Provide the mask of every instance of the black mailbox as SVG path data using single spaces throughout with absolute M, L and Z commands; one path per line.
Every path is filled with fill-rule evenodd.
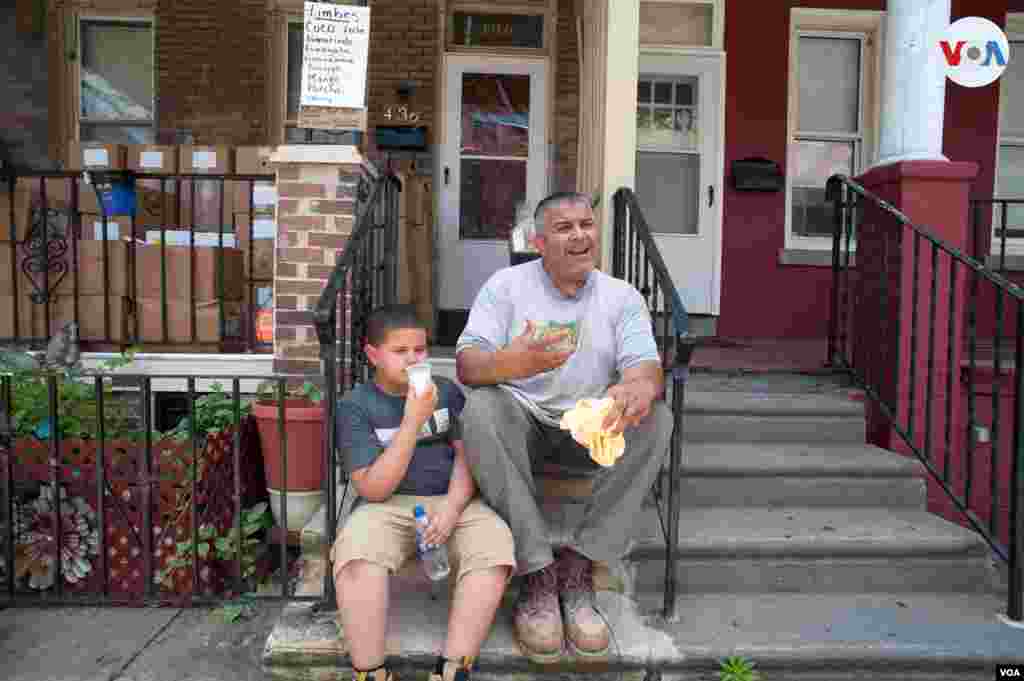
M 375 142 L 378 149 L 384 150 L 407 151 L 427 151 L 427 128 L 423 126 L 376 126 L 375 131 Z
M 778 163 L 764 158 L 756 157 L 734 160 L 731 165 L 731 170 L 734 189 L 741 191 L 781 191 L 784 187 L 784 178 Z

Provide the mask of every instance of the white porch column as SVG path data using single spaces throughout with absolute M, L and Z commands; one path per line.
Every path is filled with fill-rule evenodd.
M 883 75 L 881 106 L 879 165 L 910 160 L 948 160 L 942 153 L 942 144 L 946 78 L 941 53 L 937 46 L 950 22 L 952 0 L 888 0 L 884 42 Z
M 603 125 L 598 136 L 598 142 L 604 149 L 601 177 L 601 202 L 598 215 L 602 229 L 602 266 L 607 272 L 611 266 L 613 216 L 612 195 L 620 187 L 635 188 L 636 130 L 636 103 L 639 61 L 639 0 L 604 0 L 607 9 L 603 48 L 600 63 L 605 75 L 603 90 L 598 101 L 603 111 Z

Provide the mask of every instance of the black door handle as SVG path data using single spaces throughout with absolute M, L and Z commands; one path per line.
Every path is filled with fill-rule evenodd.
M 446 166 L 443 171 L 444 175 L 444 185 L 447 186 L 449 185 L 450 177 L 450 172 L 449 167 Z

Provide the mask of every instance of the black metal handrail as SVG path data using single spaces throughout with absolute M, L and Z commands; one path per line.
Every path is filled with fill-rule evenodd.
M 336 433 L 337 398 L 356 383 L 367 381 L 369 368 L 361 342 L 365 335 L 367 318 L 374 307 L 395 302 L 397 294 L 397 272 L 399 197 L 402 187 L 398 177 L 391 172 L 369 178 L 361 176 L 354 230 L 340 255 L 312 313 L 318 338 L 324 375 L 326 412 L 325 457 L 327 484 L 327 537 L 335 537 L 339 507 L 337 503 Z M 335 608 L 335 586 L 329 570 L 324 575 L 323 608 Z M 339 309 L 343 316 L 339 324 Z
M 1007 250 L 1008 240 L 1024 238 L 1024 222 L 1015 225 L 1016 215 L 1011 215 L 1011 210 L 1016 209 L 1014 213 L 1024 210 L 1024 199 L 1005 198 L 971 199 L 971 255 L 980 262 L 989 264 L 990 268 L 1000 273 L 1007 272 Z M 994 248 L 986 234 L 997 240 L 998 247 Z
M 10 197 L 0 216 L 0 224 L 7 223 L 0 237 L 0 247 L 8 257 L 12 307 L 9 340 L 17 344 L 44 345 L 55 322 L 73 321 L 83 329 L 82 284 L 86 276 L 100 283 L 94 295 L 102 299 L 101 320 L 91 321 L 87 341 L 124 347 L 142 342 L 171 346 L 193 346 L 215 337 L 223 350 L 270 352 L 272 343 L 257 334 L 258 291 L 273 286 L 273 272 L 257 272 L 257 262 L 273 262 L 257 256 L 256 219 L 268 211 L 256 208 L 253 191 L 257 184 L 276 182 L 273 174 L 153 173 L 128 170 L 104 171 L 45 171 L 5 166 L 0 170 L 0 196 Z M 169 298 L 177 283 L 169 279 L 167 242 L 169 234 L 187 234 L 188 268 L 191 281 L 183 330 L 173 323 Z M 217 316 L 216 331 L 200 333 L 200 308 L 211 301 L 197 300 L 197 235 L 216 235 L 213 281 Z M 107 216 L 86 182 L 87 174 L 94 180 L 113 176 L 141 192 L 136 204 L 149 206 L 148 217 L 131 214 Z M 160 266 L 148 280 L 159 285 L 159 294 L 144 304 L 154 306 L 145 332 L 140 328 L 145 295 L 137 295 L 137 252 L 151 232 L 158 240 Z M 241 305 L 226 304 L 227 281 L 226 238 L 234 239 L 249 272 L 242 278 Z M 208 209 L 218 214 L 210 223 L 198 224 L 199 203 L 196 190 L 216 184 L 216 197 L 208 202 Z M 101 243 L 97 273 L 82 270 L 83 243 Z M 249 190 L 244 205 L 239 206 L 227 192 L 228 185 Z M 114 277 L 124 281 L 126 309 L 112 307 L 123 303 L 111 288 Z M 95 239 L 84 239 L 83 222 L 96 222 L 102 231 Z M 20 215 L 16 192 L 28 191 L 29 215 Z M 70 299 L 70 309 L 55 309 L 58 292 Z M 114 251 L 112 244 L 126 243 L 124 262 Z M 120 224 L 119 234 L 110 236 L 111 222 Z M 82 196 L 90 196 L 89 205 L 83 205 Z M 247 218 L 247 228 L 238 224 Z
M 629 281 L 644 297 L 651 315 L 654 334 L 661 352 L 663 368 L 668 375 L 673 423 L 668 470 L 663 470 L 654 491 L 666 547 L 665 560 L 666 566 L 663 617 L 671 619 L 675 612 L 677 583 L 676 574 L 676 560 L 679 538 L 679 518 L 681 502 L 679 491 L 682 459 L 684 394 L 694 342 L 690 335 L 688 314 L 673 282 L 634 192 L 628 188 L 621 188 L 613 194 L 613 231 L 612 276 Z M 662 490 L 667 479 L 667 515 L 662 503 Z
M 1007 618 L 1021 622 L 1024 557 L 1024 519 L 1021 515 L 1024 462 L 1024 290 L 984 264 L 981 258 L 971 257 L 911 221 L 905 214 L 844 175 L 833 175 L 826 184 L 826 198 L 834 205 L 833 282 L 828 344 L 828 362 L 848 371 L 879 409 L 891 427 L 974 530 L 979 533 L 1009 570 Z M 991 423 L 986 424 L 978 417 L 975 390 L 980 319 L 979 308 L 988 303 L 994 311 L 991 332 L 993 370 Z M 971 498 L 976 469 L 975 448 L 985 431 L 991 430 L 991 451 L 987 469 L 990 497 L 987 509 Z M 1001 423 L 1000 391 L 1008 380 L 1002 346 L 1004 341 L 1013 345 L 1013 405 L 1008 424 Z M 961 389 L 960 376 L 965 377 L 967 420 L 961 435 L 952 428 L 961 415 L 953 412 L 954 395 Z M 967 360 L 954 367 L 956 345 L 962 341 L 960 320 L 966 312 Z M 900 287 L 907 282 L 907 268 L 912 268 L 909 319 L 901 311 Z M 901 324 L 909 335 L 909 362 L 898 361 Z M 936 345 L 945 342 L 946 375 L 935 369 Z M 937 306 L 944 294 L 948 329 L 937 331 Z M 1008 460 L 1001 459 L 1000 433 L 1013 438 Z M 921 282 L 922 246 L 931 252 L 924 266 L 931 282 Z M 1007 311 L 1017 314 L 1008 340 L 1004 336 Z M 909 373 L 907 394 L 897 394 L 903 368 Z M 928 353 L 923 375 L 919 376 L 918 344 Z M 944 443 L 933 443 L 933 424 L 937 430 L 944 422 Z M 850 267 L 854 231 L 857 235 L 856 267 Z M 951 472 L 951 458 L 961 453 L 965 463 Z M 1000 500 L 1009 508 L 1006 523 L 1001 525 Z M 893 260 L 906 257 L 910 246 L 910 262 L 901 261 L 902 274 Z M 920 311 L 921 295 L 929 297 L 927 312 Z M 925 411 L 921 419 L 915 409 L 915 401 Z M 1000 483 L 1008 484 L 1008 492 L 1000 494 Z M 978 513 L 988 513 L 987 523 Z M 1002 475 L 1000 463 L 1009 469 Z

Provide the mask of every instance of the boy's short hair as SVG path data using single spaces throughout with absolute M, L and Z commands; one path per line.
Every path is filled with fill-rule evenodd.
M 413 306 L 393 304 L 381 306 L 373 310 L 368 317 L 366 331 L 366 342 L 371 345 L 377 346 L 384 342 L 389 332 L 400 329 L 426 329 L 425 325 L 419 321 Z

